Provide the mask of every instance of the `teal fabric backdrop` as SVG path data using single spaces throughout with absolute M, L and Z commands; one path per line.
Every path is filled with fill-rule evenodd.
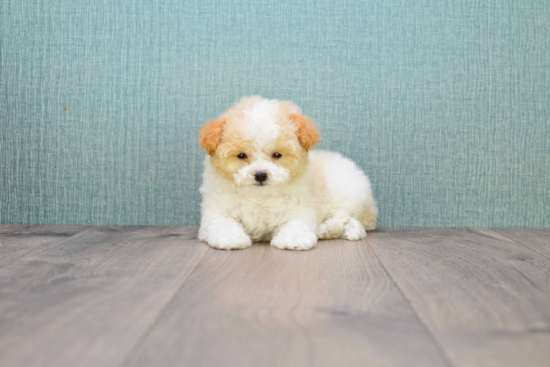
M 316 120 L 323 136 L 320 148 L 338 151 L 354 159 L 370 175 L 381 210 L 380 226 L 550 226 L 550 124 L 550 1 L 473 0 L 441 1 L 279 1 L 41 0 L 0 0 L 0 175 L 0 223 L 139 224 L 198 225 L 202 154 L 197 142 L 197 130 L 204 121 L 214 117 L 242 96 L 255 94 L 294 101 Z

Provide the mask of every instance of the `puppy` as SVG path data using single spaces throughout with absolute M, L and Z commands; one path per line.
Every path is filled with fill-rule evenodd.
M 270 241 L 270 245 L 280 249 L 305 250 L 313 248 L 319 239 L 343 238 L 350 240 L 359 240 L 366 237 L 366 230 L 376 229 L 378 211 L 367 176 L 350 160 L 337 153 L 325 151 L 310 151 L 318 142 L 319 134 L 309 118 L 303 115 L 296 105 L 287 101 L 271 100 L 256 96 L 243 98 L 215 120 L 209 122 L 200 129 L 199 144 L 209 154 L 205 157 L 203 181 L 200 191 L 202 195 L 200 239 L 215 248 L 228 250 L 248 248 L 255 241 Z

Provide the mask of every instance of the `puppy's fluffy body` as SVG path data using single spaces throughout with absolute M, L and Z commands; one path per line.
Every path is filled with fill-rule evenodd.
M 253 241 L 270 241 L 271 245 L 281 249 L 306 250 L 315 246 L 317 239 L 344 238 L 350 240 L 359 240 L 366 236 L 365 230 L 375 229 L 378 211 L 367 176 L 350 160 L 337 153 L 324 151 L 309 151 L 318 141 L 319 135 L 311 121 L 291 102 L 265 99 L 255 96 L 243 98 L 217 119 L 209 122 L 201 129 L 200 144 L 208 154 L 205 158 L 203 180 L 201 191 L 203 198 L 201 210 L 202 217 L 199 239 L 218 249 L 242 249 L 250 246 Z M 263 176 L 263 180 L 257 176 L 260 172 Z

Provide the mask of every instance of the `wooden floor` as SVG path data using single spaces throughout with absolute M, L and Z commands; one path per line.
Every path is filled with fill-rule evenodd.
M 470 229 L 404 228 L 380 229 L 368 235 L 367 241 L 321 241 L 314 250 L 305 252 L 282 251 L 260 243 L 249 249 L 229 252 L 212 249 L 196 240 L 197 227 L 109 227 L 1 225 L 0 230 L 0 366 L 102 366 L 409 366 L 550 366 L 550 229 Z

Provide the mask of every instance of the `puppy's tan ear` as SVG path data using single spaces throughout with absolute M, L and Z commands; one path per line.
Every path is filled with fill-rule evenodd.
M 208 154 L 212 156 L 215 152 L 220 142 L 221 137 L 226 121 L 223 117 L 219 119 L 210 121 L 200 129 L 199 138 L 199 144 Z
M 297 135 L 300 142 L 304 149 L 307 151 L 315 146 L 318 142 L 320 137 L 319 133 L 309 118 L 303 115 L 298 113 L 290 114 L 290 119 L 294 122 L 297 128 Z

